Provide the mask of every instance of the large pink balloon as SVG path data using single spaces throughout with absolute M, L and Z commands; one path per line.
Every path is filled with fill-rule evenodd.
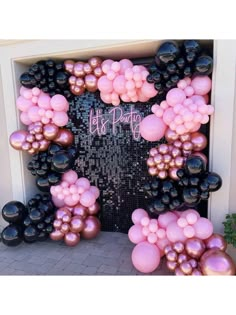
M 141 121 L 140 126 L 140 133 L 143 138 L 148 141 L 157 141 L 161 139 L 164 135 L 167 128 L 167 126 L 163 121 L 162 119 L 157 117 L 155 114 L 152 114 L 147 116 Z
M 204 240 L 205 239 L 209 238 L 213 233 L 213 225 L 210 220 L 200 217 L 197 222 L 193 225 L 195 232 L 195 236 L 199 238 Z
M 135 268 L 139 271 L 145 273 L 150 273 L 154 271 L 159 265 L 160 261 L 160 252 L 157 246 L 149 243 L 148 244 L 147 240 L 136 245 L 133 249 L 131 259 L 132 257 L 132 262 Z
M 141 242 L 146 241 L 146 237 L 142 232 L 142 228 L 143 228 L 140 224 L 136 224 L 132 226 L 131 227 L 128 232 L 128 236 L 130 241 L 135 244 L 137 244 Z
M 67 182 L 72 185 L 73 184 L 77 181 L 78 177 L 77 173 L 75 171 L 71 170 L 67 171 L 67 172 L 63 174 L 62 179 L 62 180 Z
M 66 99 L 63 95 L 57 94 L 55 95 L 51 98 L 51 107 L 56 111 L 68 111 L 69 107 L 68 101 Z
M 207 76 L 197 76 L 192 80 L 191 85 L 193 88 L 195 93 L 194 94 L 200 95 L 204 95 L 209 93 L 211 89 L 211 79 Z
M 178 217 L 175 213 L 168 211 L 170 212 L 167 212 L 163 214 L 159 215 L 158 220 L 158 225 L 162 228 L 166 229 L 169 224 L 174 221 L 176 222 L 178 218 Z
M 63 111 L 55 111 L 52 119 L 53 123 L 58 126 L 61 127 L 65 126 L 68 122 L 69 119 L 67 114 Z
M 167 238 L 168 238 L 170 242 L 174 243 L 179 241 L 181 242 L 185 242 L 187 238 L 185 236 L 182 228 L 178 226 L 177 222 L 171 222 L 167 227 L 166 232 Z
M 157 91 L 154 87 L 154 84 L 151 84 L 146 81 L 145 80 L 141 88 L 141 93 L 145 96 L 149 98 L 151 98 L 157 95 L 158 92 Z
M 82 194 L 80 198 L 80 202 L 83 206 L 88 207 L 92 206 L 96 201 L 96 199 L 94 195 L 91 191 L 86 191 L 83 193 Z
M 185 95 L 184 91 L 178 88 L 173 88 L 167 93 L 166 98 L 167 103 L 171 106 L 173 106 L 177 104 L 182 104 L 185 99 L 186 99 L 186 95 Z
M 148 213 L 143 209 L 139 208 L 135 210 L 134 210 L 132 214 L 132 221 L 134 224 L 138 224 L 140 223 L 142 218 L 144 217 L 148 217 Z

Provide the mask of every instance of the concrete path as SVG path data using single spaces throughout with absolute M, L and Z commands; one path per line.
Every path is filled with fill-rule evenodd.
M 75 247 L 68 247 L 62 242 L 56 242 L 49 240 L 45 242 L 30 244 L 23 243 L 16 247 L 11 248 L 6 246 L 0 242 L 0 275 L 143 275 L 134 268 L 131 261 L 131 253 L 134 246 L 128 239 L 127 235 L 121 233 L 101 232 L 97 238 L 92 240 L 83 240 Z M 162 260 L 157 270 L 150 275 L 173 275 L 166 267 L 164 259 Z

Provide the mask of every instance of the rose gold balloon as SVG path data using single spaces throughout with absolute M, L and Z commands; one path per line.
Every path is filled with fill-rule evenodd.
M 195 268 L 195 270 L 194 268 L 191 275 L 194 276 L 199 276 L 203 275 L 201 271 L 199 269 Z
M 165 154 L 164 156 L 163 154 L 163 159 L 164 163 L 169 163 L 170 162 L 172 158 L 171 159 L 171 155 L 167 154 Z
M 65 214 L 62 218 L 63 223 L 70 223 L 71 219 L 71 215 Z
M 179 138 L 178 134 L 174 131 L 170 129 L 167 129 L 166 134 L 165 132 L 165 137 L 168 143 L 171 143 Z
M 190 151 L 193 149 L 193 145 L 192 142 L 188 141 L 185 141 L 182 146 L 183 150 Z
M 175 167 L 175 159 L 172 159 L 169 164 L 169 167 L 173 167 L 171 168 Z
M 66 71 L 72 74 L 73 72 L 75 62 L 72 60 L 66 60 L 64 63 L 65 69 Z
M 156 167 L 151 167 L 148 169 L 148 173 L 152 176 L 153 176 L 157 175 L 158 171 L 157 171 Z
M 28 142 L 24 142 L 22 145 L 22 149 L 23 151 L 27 151 L 31 149 L 31 144 Z
M 92 72 L 92 68 L 89 63 L 85 63 L 83 68 L 86 75 L 87 74 L 91 74 Z
M 69 79 L 69 84 L 71 85 L 75 85 L 77 80 L 76 76 L 70 76 Z
M 149 153 L 150 156 L 153 157 L 158 154 L 158 150 L 156 148 L 152 148 Z
M 88 214 L 91 215 L 96 215 L 100 210 L 100 206 L 96 201 L 96 203 L 87 209 Z
M 178 255 L 177 257 L 177 253 L 173 250 L 171 251 L 169 251 L 166 255 L 166 257 L 168 261 L 173 261 L 171 262 L 176 261 L 177 261 Z
M 80 235 L 78 234 L 76 234 L 72 232 L 69 232 L 65 235 L 64 240 L 66 244 L 66 245 L 71 246 L 75 246 L 79 243 L 80 239 Z
M 73 74 L 77 77 L 81 77 L 85 76 L 84 67 L 84 62 L 78 62 L 76 63 L 75 63 L 73 71 Z
M 33 149 L 38 150 L 40 146 L 39 142 L 35 141 L 32 143 L 32 148 L 35 148 Z
M 44 135 L 42 134 L 36 134 L 35 137 L 36 140 L 39 141 L 43 140 L 44 139 Z
M 173 249 L 179 254 L 183 252 L 184 250 L 184 244 L 181 242 L 177 242 L 173 244 Z
M 208 163 L 208 159 L 205 154 L 204 154 L 201 152 L 195 152 L 190 155 L 194 156 L 198 156 L 202 158 L 204 161 L 206 165 Z
M 30 143 L 33 143 L 35 140 L 35 136 L 31 134 L 28 134 L 26 137 L 26 141 Z
M 156 154 L 153 159 L 155 160 L 153 161 L 157 164 L 161 163 L 163 160 L 163 156 L 160 154 Z
M 168 175 L 166 171 L 163 170 L 159 172 L 158 175 L 159 178 L 163 179 L 167 178 Z
M 103 74 L 102 68 L 100 67 L 96 67 L 94 70 L 94 75 L 98 78 L 102 76 Z
M 177 260 L 180 265 L 181 263 L 188 260 L 188 256 L 186 254 L 182 253 L 180 255 L 179 253 L 178 259 L 179 260 Z
M 101 227 L 101 223 L 100 223 L 99 219 L 93 216 L 88 216 L 85 220 L 85 227 L 83 231 L 81 232 L 81 236 L 86 239 L 91 239 L 97 236 L 100 231 Z
M 61 226 L 60 231 L 65 234 L 69 232 L 70 230 L 70 225 L 67 223 L 63 223 Z
M 57 126 L 53 124 L 48 124 L 43 127 L 43 134 L 45 138 L 46 139 L 48 140 L 52 140 L 56 138 L 59 130 L 58 126 Z
M 85 218 L 89 215 L 88 214 L 86 207 L 83 206 L 79 204 L 78 204 L 74 207 L 73 211 L 73 215 L 75 216 L 79 215 L 80 216 L 84 219 L 87 219 Z
M 194 151 L 201 151 L 207 147 L 207 139 L 205 135 L 199 132 L 195 132 L 191 134 L 191 143 L 192 141 Z
M 10 144 L 13 148 L 17 150 L 21 150 L 22 146 L 22 145 L 26 140 L 27 135 L 28 135 L 27 131 L 23 130 L 18 130 L 20 131 L 16 131 L 12 133 L 9 140 Z
M 162 162 L 157 165 L 157 169 L 161 171 L 162 170 L 164 170 L 165 166 L 166 165 Z
M 173 249 L 171 245 L 167 245 L 164 249 L 165 256 L 170 250 L 171 252 Z
M 185 275 L 179 267 L 178 266 L 175 270 L 175 275 L 178 276 L 185 276 Z
M 218 234 L 214 233 L 216 234 L 211 234 L 213 235 L 204 241 L 207 249 L 217 248 L 221 250 L 221 251 L 225 251 L 227 247 L 227 243 L 225 239 L 222 235 Z
M 235 275 L 235 266 L 234 262 L 230 256 L 224 252 L 218 249 L 208 249 L 202 256 L 200 260 L 200 266 L 201 270 L 204 275 Z
M 31 147 L 28 151 L 29 154 L 35 154 L 36 152 L 36 150 L 32 148 Z
M 183 156 L 188 157 L 192 152 L 193 151 L 186 150 L 182 150 L 182 152 Z
M 64 236 L 64 235 L 60 230 L 56 230 L 51 233 L 50 234 L 50 238 L 55 241 L 62 240 Z
M 55 139 L 54 138 L 54 142 L 60 145 L 65 146 L 70 146 L 72 145 L 74 140 L 74 136 L 70 130 L 61 128 L 63 129 L 59 129 L 59 130 Z
M 182 142 L 179 140 L 175 140 L 173 143 L 174 147 L 181 148 L 182 148 Z
M 149 167 L 155 166 L 155 163 L 153 158 L 151 157 L 147 159 L 147 166 L 151 166 Z
M 75 84 L 77 87 L 85 88 L 85 83 L 84 79 L 80 78 L 77 78 Z
M 177 175 L 178 168 L 171 168 L 169 172 L 169 177 L 174 180 L 178 180 L 179 179 Z
M 182 262 L 179 266 L 180 270 L 186 275 L 191 275 L 193 269 L 190 263 L 186 261 Z
M 192 268 L 197 268 L 198 264 L 197 260 L 193 259 L 190 259 L 188 262 L 191 264 Z
M 95 92 L 97 89 L 97 80 L 96 76 L 92 74 L 88 74 L 87 76 L 86 74 L 85 81 L 85 85 L 87 90 L 91 92 Z
M 48 148 L 50 144 L 50 141 L 49 141 L 45 139 L 44 139 L 40 141 L 39 142 L 40 146 L 39 147 L 39 151 L 46 151 Z
M 84 87 L 80 87 L 73 85 L 71 85 L 70 88 L 70 90 L 72 93 L 73 94 L 77 96 L 78 96 L 84 93 L 85 90 Z
M 71 231 L 75 233 L 79 233 L 84 229 L 85 225 L 83 218 L 80 216 L 74 216 L 71 221 L 70 225 L 71 227 Z
M 163 154 L 167 154 L 169 150 L 169 148 L 167 144 L 161 144 L 158 149 L 159 153 Z
M 176 263 L 178 262 L 172 261 L 167 261 L 166 264 L 168 269 L 172 271 L 176 271 L 175 270 L 178 264 Z
M 171 152 L 171 154 L 175 159 L 176 157 L 181 155 L 181 150 L 177 148 L 174 147 Z
M 183 134 L 185 135 L 180 135 L 179 139 L 180 139 L 181 142 L 190 141 L 191 139 L 191 135 L 189 134 Z
M 98 57 L 93 57 L 89 59 L 88 62 L 92 68 L 95 68 L 101 65 L 102 61 L 102 59 Z
M 177 156 L 174 161 L 175 161 L 175 165 L 179 168 L 181 168 L 183 166 L 184 160 L 182 156 Z
M 60 228 L 62 224 L 62 220 L 56 219 L 55 221 L 54 219 L 53 225 L 55 229 L 59 229 Z
M 185 244 L 185 248 L 186 252 L 190 257 L 194 258 L 199 259 L 204 252 L 206 247 L 203 240 L 199 239 L 195 237 L 188 239 Z
M 58 209 L 56 212 L 56 219 L 61 220 L 62 220 L 63 216 L 67 215 L 71 217 L 71 212 L 66 208 L 65 207 Z

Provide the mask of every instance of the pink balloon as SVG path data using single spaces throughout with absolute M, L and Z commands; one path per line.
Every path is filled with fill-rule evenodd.
M 154 84 L 151 84 L 146 81 L 145 80 L 141 88 L 141 93 L 145 96 L 149 98 L 151 98 L 157 95 L 157 93 L 158 93 L 154 87 Z
M 26 125 L 30 125 L 32 122 L 30 118 L 29 117 L 27 112 L 22 112 L 20 115 L 20 119 L 23 124 Z
M 205 239 L 209 238 L 213 233 L 213 226 L 212 222 L 208 219 L 201 217 L 200 217 L 197 222 L 193 225 L 193 227 L 195 231 L 195 236 L 199 238 L 204 240 Z
M 157 141 L 161 139 L 164 135 L 167 128 L 167 126 L 163 121 L 161 118 L 156 117 L 156 115 L 154 114 L 152 114 L 147 116 L 141 121 L 140 126 L 140 133 L 143 138 L 148 141 Z
M 90 186 L 89 191 L 93 193 L 96 199 L 99 198 L 100 194 L 100 190 L 95 186 Z
M 105 103 L 108 104 L 110 104 L 112 100 L 111 97 L 111 93 L 106 93 L 108 94 L 104 93 L 101 92 L 100 95 L 101 100 Z
M 178 88 L 173 88 L 167 93 L 166 98 L 167 103 L 171 106 L 173 106 L 177 104 L 182 104 L 185 99 L 186 99 L 186 95 L 185 95 L 184 91 Z
M 134 224 L 138 224 L 140 223 L 142 218 L 145 217 L 149 218 L 147 217 L 149 217 L 147 212 L 143 209 L 139 208 L 135 210 L 134 210 L 132 214 L 132 221 Z
M 65 112 L 61 111 L 57 112 L 54 112 L 54 114 L 52 120 L 54 124 L 60 127 L 61 127 L 65 126 L 68 122 L 69 119 L 67 114 Z
M 169 240 L 167 239 L 169 238 L 165 238 L 161 239 L 158 239 L 156 243 L 156 244 L 158 247 L 160 251 L 161 257 L 165 255 L 164 250 L 166 246 L 171 244 Z
M 68 206 L 72 207 L 76 205 L 78 202 L 78 200 L 74 200 L 72 197 L 72 195 L 67 195 L 66 197 L 65 195 L 64 202 L 66 206 Z M 79 200 L 79 195 L 78 198 Z
M 84 189 L 84 191 L 90 189 L 90 183 L 88 179 L 83 177 L 82 177 L 80 178 L 76 181 L 77 188 L 78 187 L 83 187 Z
M 133 249 L 131 259 L 132 257 L 132 262 L 135 268 L 139 271 L 145 273 L 150 273 L 154 271 L 159 265 L 160 261 L 160 252 L 157 246 L 149 243 L 145 241 L 136 245 Z
M 97 85 L 99 90 L 103 93 L 111 93 L 113 90 L 113 86 L 112 81 L 111 81 L 104 75 L 105 76 L 101 76 L 98 80 Z
M 192 80 L 191 85 L 194 90 L 194 94 L 200 95 L 204 95 L 209 93 L 211 89 L 211 79 L 207 76 L 197 76 Z
M 71 185 L 75 183 L 77 181 L 78 177 L 77 173 L 75 172 L 76 171 L 71 170 L 67 171 L 67 172 L 63 174 L 62 179 L 62 180 L 67 182 Z
M 207 103 L 205 97 L 200 95 L 194 95 L 189 98 L 195 103 L 198 101 L 203 101 L 206 105 Z
M 51 98 L 51 102 L 50 103 L 52 108 L 56 111 L 68 111 L 69 107 L 68 101 L 66 99 L 63 95 L 57 94 L 55 95 Z
M 166 229 L 168 225 L 172 222 L 176 222 L 178 218 L 178 217 L 175 213 L 168 211 L 170 212 L 167 212 L 163 214 L 159 215 L 158 220 L 158 225 L 162 228 Z
M 83 206 L 88 207 L 92 206 L 96 201 L 96 199 L 94 195 L 91 191 L 86 191 L 83 193 L 82 194 L 80 198 L 80 202 Z
M 55 206 L 59 208 L 65 206 L 65 204 L 64 200 L 61 200 L 56 197 L 57 196 L 52 196 L 52 200 Z
M 124 75 L 119 75 L 114 79 L 113 83 L 113 87 L 116 93 L 121 94 L 122 94 L 126 93 L 126 81 Z
M 128 233 L 128 237 L 131 242 L 135 244 L 137 244 L 141 242 L 146 241 L 146 237 L 142 232 L 142 228 L 143 228 L 140 224 L 136 224 L 134 225 L 129 229 Z
M 37 106 L 31 106 L 28 111 L 28 115 L 29 119 L 31 119 L 32 122 L 36 122 L 41 120 L 41 116 L 39 114 L 39 107 Z
M 165 124 L 170 125 L 174 120 L 176 116 L 176 115 L 173 110 L 173 108 L 169 108 L 167 109 L 166 109 L 163 115 L 163 120 Z
M 121 59 L 119 63 L 120 65 L 120 74 L 124 74 L 126 69 L 134 67 L 133 66 L 133 64 L 130 60 L 126 59 L 122 59 L 122 61 Z
M 51 103 L 50 105 L 51 100 L 50 96 L 44 93 L 41 93 L 39 97 L 38 98 L 38 106 L 41 108 L 46 109 L 44 110 L 51 109 Z
M 179 241 L 181 242 L 185 242 L 187 238 L 186 237 L 183 232 L 183 229 L 181 227 L 180 228 L 176 222 L 171 222 L 167 227 L 166 232 L 167 238 L 168 238 L 170 242 L 174 243 Z
M 20 111 L 27 112 L 32 105 L 33 107 L 33 104 L 31 100 L 29 99 L 24 98 L 23 96 L 19 96 L 17 99 L 16 103 L 17 107 Z
M 197 218 L 200 218 L 200 215 L 196 210 L 192 209 L 188 209 L 184 211 L 183 211 L 180 216 L 184 218 L 188 218 L 186 217 L 190 214 L 193 214 L 197 216 Z

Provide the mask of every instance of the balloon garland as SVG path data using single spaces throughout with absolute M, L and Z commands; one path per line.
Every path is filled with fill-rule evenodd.
M 4 219 L 10 224 L 2 232 L 3 244 L 16 247 L 23 240 L 28 243 L 45 240 L 49 237 L 53 240 L 64 240 L 68 246 L 74 246 L 79 243 L 81 237 L 88 239 L 96 237 L 102 226 L 97 216 L 100 208 L 97 200 L 100 194 L 99 188 L 91 185 L 88 179 L 77 175 L 73 168 L 75 160 L 80 156 L 75 147 L 73 134 L 65 128 L 68 122 L 69 100 L 87 91 L 94 92 L 99 91 L 101 100 L 107 104 L 118 106 L 121 102 L 145 102 L 155 97 L 157 102 L 152 107 L 152 114 L 144 118 L 140 124 L 140 134 L 145 140 L 154 142 L 164 138 L 165 142 L 152 148 L 147 159 L 148 172 L 153 178 L 143 186 L 150 200 L 146 212 L 143 208 L 135 210 L 132 215 L 133 226 L 129 229 L 128 238 L 136 245 L 132 253 L 133 264 L 140 271 L 146 273 L 154 271 L 159 265 L 161 257 L 166 256 L 168 268 L 179 275 L 235 274 L 235 267 L 230 257 L 225 253 L 226 243 L 221 236 L 213 233 L 212 223 L 193 209 L 202 200 L 207 200 L 210 192 L 216 191 L 223 185 L 219 174 L 207 171 L 207 158 L 201 151 L 207 147 L 207 139 L 199 130 L 202 124 L 207 124 L 214 111 L 213 106 L 209 104 L 209 93 L 211 89 L 211 80 L 208 75 L 212 73 L 213 63 L 212 57 L 203 50 L 199 42 L 192 40 L 187 40 L 180 44 L 173 42 L 164 42 L 157 50 L 154 63 L 146 67 L 142 65 L 134 65 L 128 58 L 117 61 L 109 59 L 103 60 L 99 57 L 93 57 L 86 61 L 67 60 L 59 63 L 52 60 L 41 60 L 34 64 L 20 76 L 21 89 L 16 104 L 21 113 L 20 119 L 27 129 L 13 132 L 9 142 L 14 149 L 28 152 L 32 157 L 27 166 L 32 175 L 36 177 L 36 184 L 39 190 L 49 195 L 38 194 L 28 202 L 27 206 L 17 201 L 8 202 L 2 209 Z M 219 263 L 222 267 L 217 269 Z

